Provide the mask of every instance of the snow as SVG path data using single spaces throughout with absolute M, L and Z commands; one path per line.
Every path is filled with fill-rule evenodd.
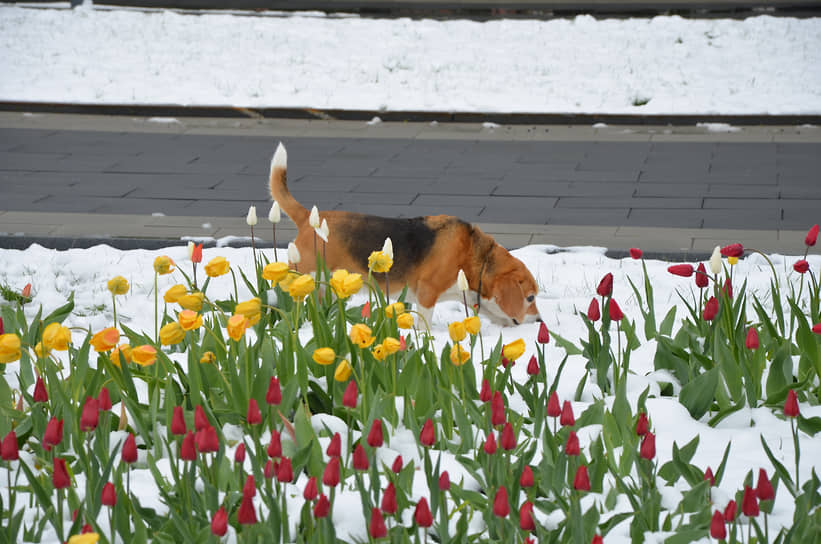
M 686 19 L 676 16 L 598 20 L 590 16 L 544 21 L 535 20 L 447 21 L 326 16 L 318 13 L 236 15 L 228 13 L 187 14 L 169 11 L 141 11 L 87 6 L 72 10 L 0 6 L 0 100 L 113 104 L 160 104 L 419 111 L 680 114 L 821 114 L 821 19 L 760 16 L 743 19 Z

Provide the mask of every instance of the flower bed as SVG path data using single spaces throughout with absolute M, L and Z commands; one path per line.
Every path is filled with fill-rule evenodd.
M 463 542 L 622 542 L 707 540 L 809 542 L 821 523 L 817 459 L 821 458 L 819 387 L 821 364 L 818 259 L 766 259 L 734 245 L 701 266 L 645 262 L 638 251 L 623 262 L 591 257 L 612 270 L 578 271 L 579 253 L 549 253 L 535 246 L 519 252 L 547 291 L 539 304 L 546 323 L 500 329 L 459 304 L 442 305 L 429 331 L 399 293 L 382 294 L 369 278 L 334 270 L 314 277 L 269 260 L 271 251 L 212 249 L 203 267 L 201 248 L 128 254 L 97 247 L 94 261 L 120 261 L 120 267 L 100 272 L 68 255 L 35 248 L 25 252 L 3 252 L 4 262 L 52 263 L 25 298 L 7 288 L 0 345 L 0 403 L 2 521 L 4 541 L 157 541 L 324 542 L 369 540 Z M 389 255 L 375 255 L 372 264 L 390 275 Z M 27 275 L 13 267 L 6 274 Z

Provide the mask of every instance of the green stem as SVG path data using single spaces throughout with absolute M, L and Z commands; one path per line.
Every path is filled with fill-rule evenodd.
M 116 329 L 117 325 L 117 321 L 116 300 L 116 296 L 112 293 L 113 314 L 114 326 Z
M 156 344 L 158 341 L 158 291 L 158 274 L 155 270 L 154 281 L 154 316 L 155 334 L 154 339 Z

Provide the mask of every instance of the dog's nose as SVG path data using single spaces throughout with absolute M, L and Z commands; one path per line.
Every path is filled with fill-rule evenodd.
M 512 319 L 512 320 L 515 325 L 519 325 L 519 321 L 517 319 L 513 318 Z
M 536 322 L 540 322 L 541 323 L 543 321 L 540 316 L 536 318 Z

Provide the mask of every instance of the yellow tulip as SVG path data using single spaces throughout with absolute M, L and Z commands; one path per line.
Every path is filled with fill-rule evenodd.
M 298 276 L 289 286 L 288 289 L 290 296 L 296 300 L 302 300 L 315 289 L 315 283 L 313 277 L 308 274 Z
M 132 362 L 132 347 L 128 344 L 121 344 L 111 352 L 110 358 L 112 362 L 115 366 L 120 367 L 123 362 L 128 363 Z
M 356 324 L 351 327 L 350 336 L 352 342 L 361 348 L 365 348 L 368 347 L 374 343 L 375 339 L 372 335 L 372 330 L 367 326 L 363 324 Z
M 261 300 L 255 297 L 249 300 L 237 304 L 234 311 L 235 314 L 243 314 L 248 320 L 248 326 L 252 326 L 259 322 L 261 317 Z
M 479 316 L 473 316 L 466 318 L 463 322 L 464 326 L 467 332 L 472 335 L 475 335 L 479 333 L 481 326 L 481 322 Z
M 98 533 L 92 532 L 75 535 L 72 535 L 68 540 L 67 544 L 94 544 L 98 543 L 100 537 Z
M 327 347 L 315 349 L 312 358 L 317 363 L 321 365 L 326 366 L 334 363 L 336 356 L 334 350 Z
M 173 262 L 167 255 L 163 255 L 155 258 L 153 263 L 153 267 L 156 273 L 160 275 L 165 275 L 171 273 L 174 269 L 172 268 Z
M 20 339 L 15 333 L 8 333 L 0 335 L 0 363 L 7 363 L 18 360 L 21 355 L 20 347 L 21 345 Z
M 470 353 L 463 348 L 457 342 L 452 348 L 450 354 L 450 359 L 452 363 L 456 366 L 461 366 L 470 359 Z
M 511 343 L 504 346 L 502 352 L 503 356 L 510 361 L 514 361 L 520 357 L 524 353 L 525 349 L 525 344 L 524 340 L 520 338 Z
M 287 264 L 282 262 L 273 262 L 275 263 L 270 263 L 265 266 L 262 272 L 262 277 L 265 279 L 275 283 L 279 282 L 287 276 L 289 269 Z
M 177 284 L 168 289 L 165 293 L 163 297 L 164 301 L 168 303 L 176 303 L 179 299 L 187 294 L 187 288 L 182 284 Z
M 107 286 L 109 291 L 114 295 L 122 295 L 127 293 L 129 289 L 129 284 L 127 280 L 122 276 L 117 276 L 112 279 L 108 281 Z
M 131 350 L 132 361 L 142 366 L 148 366 L 154 364 L 156 360 L 157 352 L 153 346 L 145 344 L 135 347 Z
M 51 350 L 66 351 L 71 341 L 71 335 L 70 330 L 59 323 L 52 323 L 45 327 L 43 334 L 42 341 L 47 350 Z
M 397 339 L 392 337 L 388 337 L 383 340 L 382 345 L 388 356 L 399 351 L 401 346 L 400 341 Z
M 178 315 L 178 322 L 184 331 L 188 331 L 196 329 L 202 326 L 203 322 L 202 316 L 191 310 L 182 310 Z
M 204 268 L 206 273 L 210 277 L 217 277 L 225 274 L 229 271 L 230 265 L 228 261 L 222 256 L 219 256 L 214 258 L 206 264 Z
M 49 355 L 50 351 L 48 348 L 44 349 L 42 342 L 37 342 L 37 343 L 34 348 L 35 355 L 39 358 L 44 358 Z
M 235 314 L 227 321 L 227 330 L 228 334 L 233 340 L 238 341 L 241 339 L 248 325 L 248 320 L 243 314 Z
M 413 316 L 409 313 L 406 312 L 401 314 L 397 318 L 397 326 L 402 329 L 408 329 L 413 328 L 414 322 Z
M 162 327 L 159 332 L 159 338 L 162 345 L 172 345 L 180 343 L 185 338 L 185 331 L 179 323 L 175 322 L 170 322 Z
M 466 328 L 462 321 L 461 323 L 460 321 L 449 323 L 448 329 L 450 338 L 454 342 L 459 342 L 463 340 L 466 336 Z
M 336 295 L 342 299 L 346 298 L 356 293 L 361 289 L 363 282 L 361 275 L 356 273 L 350 273 L 346 270 L 340 269 L 334 272 L 330 280 L 330 284 Z
M 120 337 L 119 331 L 115 328 L 109 327 L 98 332 L 91 337 L 90 344 L 92 345 L 96 352 L 108 351 L 115 348 Z
M 372 350 L 372 354 L 377 361 L 383 361 L 387 357 L 388 353 L 383 344 L 377 344 Z
M 190 310 L 197 312 L 201 311 L 203 303 L 204 297 L 202 292 L 195 292 L 180 297 L 177 301 L 178 304 L 185 309 Z
M 202 356 L 200 360 L 200 363 L 207 364 L 212 364 L 216 362 L 216 355 L 211 351 L 206 351 Z
M 385 308 L 385 315 L 389 318 L 393 318 L 405 312 L 405 305 L 401 302 L 396 302 L 389 305 Z
M 337 366 L 334 373 L 334 377 L 335 381 L 339 382 L 343 382 L 347 381 L 350 377 L 353 370 L 351 365 L 349 361 L 344 358 Z
M 728 264 L 729 264 L 732 266 L 738 263 L 738 257 L 730 256 L 728 256 L 727 259 Z
M 368 266 L 369 270 L 379 273 L 387 273 L 391 268 L 394 260 L 383 251 L 373 251 L 368 258 Z

